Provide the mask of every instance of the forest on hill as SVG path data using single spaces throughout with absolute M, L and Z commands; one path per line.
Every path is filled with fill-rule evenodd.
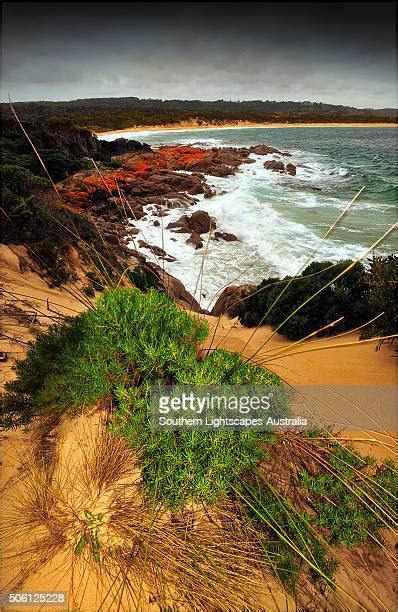
M 36 123 L 65 124 L 88 128 L 94 131 L 121 129 L 141 125 L 151 126 L 155 125 L 176 124 L 191 120 L 201 123 L 215 125 L 238 121 L 249 121 L 254 123 L 275 122 L 307 123 L 316 122 L 332 123 L 337 122 L 379 122 L 396 123 L 397 109 L 358 109 L 353 107 L 306 101 L 302 102 L 288 101 L 271 101 L 267 100 L 237 101 L 219 100 L 215 101 L 143 99 L 135 97 L 98 98 L 63 101 L 15 102 L 14 106 L 21 119 Z M 2 103 L 2 116 L 7 119 L 10 115 L 9 104 Z

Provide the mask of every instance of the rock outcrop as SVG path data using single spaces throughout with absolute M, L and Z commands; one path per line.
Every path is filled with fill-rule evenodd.
M 282 152 L 275 148 L 262 144 L 259 145 L 251 146 L 249 150 L 253 153 L 259 155 L 278 154 L 284 156 L 291 156 L 291 154 L 287 152 Z
M 203 241 L 200 235 L 208 232 L 216 227 L 216 221 L 205 211 L 198 210 L 194 212 L 191 216 L 185 215 L 181 216 L 178 220 L 167 225 L 167 229 L 173 230 L 177 233 L 189 233 L 192 235 L 185 242 L 194 246 L 198 249 L 203 247 Z
M 151 271 L 153 276 L 155 288 L 165 293 L 183 307 L 187 310 L 200 313 L 203 312 L 198 302 L 185 288 L 182 282 L 166 272 L 157 264 L 147 262 L 146 265 L 147 270 Z
M 151 251 L 154 255 L 160 259 L 163 259 L 170 262 L 176 261 L 176 258 L 168 254 L 165 250 L 160 247 L 153 245 L 151 245 L 142 240 L 138 240 L 138 243 L 139 247 L 147 249 Z
M 48 126 L 48 132 L 42 132 L 43 144 L 48 147 L 55 145 L 66 154 L 73 157 L 91 156 L 95 153 L 103 154 L 104 158 L 119 155 L 130 152 L 148 152 L 152 151 L 151 147 L 145 143 L 141 143 L 137 141 L 124 138 L 119 138 L 112 141 L 99 140 L 90 130 L 73 126 L 66 123 L 50 123 Z
M 112 171 L 99 166 L 100 172 L 92 171 L 80 172 L 59 183 L 58 188 L 67 208 L 92 218 L 109 243 L 116 246 L 123 243 L 127 218 L 131 219 L 130 230 L 130 239 L 140 231 L 133 224 L 147 216 L 166 217 L 173 208 L 187 209 L 198 202 L 198 194 L 210 199 L 215 193 L 207 183 L 207 175 L 228 176 L 235 173 L 242 164 L 254 162 L 250 154 L 266 155 L 271 154 L 290 155 L 263 144 L 252 147 L 230 147 L 205 149 L 191 146 L 164 146 L 153 152 L 148 145 L 122 139 L 117 139 L 111 143 L 104 144 L 107 154 L 123 152 L 116 159 L 121 166 Z M 185 242 L 197 249 L 203 248 L 202 235 L 216 229 L 216 221 L 203 209 L 190 214 L 183 215 L 175 222 L 163 225 L 166 229 L 191 235 Z M 264 167 L 276 171 L 294 174 L 296 168 L 291 164 L 284 165 L 282 161 L 266 160 Z M 174 259 L 166 253 L 161 253 L 159 245 L 149 245 L 145 242 L 139 247 L 148 249 L 155 255 L 169 261 Z M 233 234 L 217 231 L 214 240 L 237 241 L 237 237 Z M 90 135 L 84 130 L 77 138 L 83 147 L 85 138 L 89 139 L 85 145 L 90 146 Z M 160 223 L 156 220 L 153 224 L 159 227 Z M 125 243 L 122 248 L 127 248 Z
M 100 150 L 113 156 L 118 156 L 126 153 L 133 152 L 151 152 L 152 150 L 148 144 L 139 142 L 139 141 L 123 138 L 118 138 L 112 141 L 107 141 L 103 140 L 99 141 L 100 145 Z
M 184 242 L 187 244 L 192 244 L 195 248 L 196 250 L 202 248 L 203 246 L 203 241 L 200 235 L 200 234 L 193 232 L 189 238 Z
M 279 160 L 267 160 L 264 164 L 264 168 L 275 172 L 286 173 L 295 177 L 296 173 L 296 166 L 290 163 L 285 166 L 283 162 Z
M 220 239 L 228 242 L 237 241 L 239 240 L 236 235 L 232 234 L 233 233 L 221 232 L 217 231 L 214 235 L 214 240 L 218 241 Z
M 225 314 L 232 318 L 238 315 L 237 310 L 241 305 L 243 300 L 256 290 L 256 285 L 245 284 L 240 286 L 232 286 L 228 287 L 223 291 L 213 307 L 211 314 L 213 316 L 218 316 Z
M 264 163 L 264 168 L 275 172 L 284 172 L 285 168 L 283 162 L 275 160 L 269 160 Z

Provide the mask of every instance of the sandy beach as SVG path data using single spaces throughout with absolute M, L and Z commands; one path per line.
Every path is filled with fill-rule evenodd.
M 172 132 L 198 130 L 217 129 L 262 128 L 305 128 L 309 127 L 313 128 L 336 127 L 367 127 L 371 128 L 384 127 L 397 127 L 397 124 L 389 123 L 296 123 L 254 123 L 246 121 L 217 125 L 193 122 L 182 122 L 178 124 L 171 124 L 152 126 L 142 125 L 116 130 L 94 132 L 98 136 L 121 134 L 129 132 L 164 131 L 170 131 Z

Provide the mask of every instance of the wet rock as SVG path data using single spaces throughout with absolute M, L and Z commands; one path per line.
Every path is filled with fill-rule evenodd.
M 211 228 L 215 228 L 217 223 L 213 220 L 206 211 L 195 211 L 190 217 L 186 215 L 181 216 L 176 222 L 172 222 L 167 225 L 167 229 L 177 229 L 177 233 L 193 233 L 200 234 L 209 232 Z
M 150 245 L 144 241 L 140 239 L 138 242 L 139 247 L 147 249 L 151 251 L 154 255 L 159 256 L 167 256 L 167 254 L 165 250 L 155 245 Z
M 287 152 L 282 152 L 277 149 L 263 144 L 258 144 L 260 145 L 251 146 L 250 149 L 251 152 L 257 154 L 257 155 L 261 155 L 276 154 L 284 156 L 291 156 L 291 154 Z
M 194 212 L 189 219 L 189 226 L 192 228 L 193 232 L 200 234 L 209 232 L 211 228 L 215 229 L 216 225 L 214 219 L 212 219 L 206 211 L 199 211 Z
M 147 249 L 151 251 L 154 255 L 160 259 L 162 259 L 169 262 L 173 262 L 176 261 L 176 258 L 169 254 L 163 249 L 162 248 L 155 245 L 150 245 L 144 241 L 142 240 L 138 240 L 138 243 L 139 247 Z
M 233 233 L 221 232 L 217 231 L 214 235 L 214 239 L 216 240 L 220 240 L 220 239 L 228 242 L 237 241 L 239 240 L 236 235 L 232 234 Z
M 140 208 L 137 207 L 131 210 L 132 217 L 136 220 L 139 220 L 146 216 L 146 214 L 142 207 Z
M 167 229 L 177 229 L 178 227 L 178 233 L 191 233 L 191 228 L 189 224 L 189 217 L 186 215 L 182 215 L 178 220 L 174 222 L 170 222 L 167 226 Z
M 192 233 L 190 237 L 186 240 L 186 244 L 190 244 L 194 245 L 196 250 L 202 248 L 203 246 L 203 241 L 199 233 Z
M 250 149 L 251 152 L 257 155 L 265 155 L 272 154 L 277 153 L 275 154 L 280 154 L 282 153 L 278 150 L 272 147 L 270 147 L 264 144 L 258 144 L 260 145 L 251 146 Z
M 287 164 L 285 169 L 287 173 L 293 176 L 297 175 L 296 174 L 296 166 L 292 164 L 288 163 L 290 164 Z
M 204 198 L 208 199 L 213 197 L 215 194 L 215 193 L 211 188 L 206 186 L 204 189 Z
M 283 162 L 275 160 L 269 160 L 264 163 L 264 168 L 275 172 L 283 172 L 285 171 L 285 167 L 283 163 Z

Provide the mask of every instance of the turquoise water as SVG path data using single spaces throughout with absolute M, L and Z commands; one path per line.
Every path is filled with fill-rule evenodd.
M 255 163 L 244 166 L 236 176 L 220 179 L 209 176 L 208 181 L 220 194 L 209 200 L 199 200 L 194 209 L 205 209 L 216 218 L 219 229 L 236 233 L 241 243 L 213 243 L 206 267 L 202 290 L 211 303 L 215 293 L 239 274 L 239 282 L 258 282 L 270 274 L 294 274 L 309 260 L 336 260 L 348 257 L 358 257 L 384 233 L 397 219 L 398 178 L 397 173 L 397 142 L 398 130 L 394 128 L 304 128 L 262 128 L 216 129 L 152 132 L 132 132 L 124 136 L 147 142 L 153 146 L 172 143 L 195 144 L 202 146 L 247 146 L 263 143 L 293 154 L 290 161 L 297 166 L 297 175 L 293 177 L 268 171 L 263 168 L 264 161 L 274 156 L 253 156 Z M 196 272 L 200 269 L 201 256 L 189 246 L 169 240 L 170 236 L 165 232 L 164 241 L 166 250 L 176 257 L 178 261 L 167 265 L 170 272 L 182 280 L 192 292 L 196 284 Z M 319 242 L 326 230 L 336 219 L 347 204 L 363 186 L 364 192 L 327 241 Z M 377 253 L 384 254 L 398 251 L 397 233 L 393 232 L 377 249 Z M 161 244 L 158 228 L 153 228 L 151 222 L 143 220 L 141 229 L 153 244 Z M 177 210 L 170 213 L 170 221 L 183 213 Z

